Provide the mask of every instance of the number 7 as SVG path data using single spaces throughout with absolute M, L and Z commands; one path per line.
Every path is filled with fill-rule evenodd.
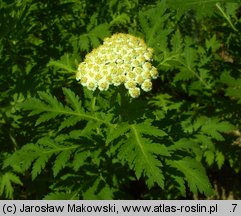
M 237 204 L 232 204 L 233 208 L 233 212 L 235 212 L 235 208 L 237 207 Z

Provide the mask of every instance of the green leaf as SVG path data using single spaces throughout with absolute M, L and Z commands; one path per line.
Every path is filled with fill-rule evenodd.
M 171 151 L 178 151 L 183 150 L 181 151 L 196 153 L 199 148 L 199 146 L 196 140 L 184 138 L 182 138 L 174 142 L 174 144 L 169 147 L 168 150 Z
M 74 156 L 73 162 L 72 163 L 73 169 L 77 172 L 80 168 L 80 167 L 84 165 L 86 160 L 87 160 L 88 156 L 89 158 L 91 154 L 90 151 L 85 151 L 81 152 L 76 152 Z
M 38 92 L 40 99 L 35 98 L 31 98 L 25 101 L 21 107 L 26 110 L 30 110 L 31 111 L 29 115 L 31 116 L 40 114 L 36 122 L 36 125 L 46 122 L 52 119 L 54 119 L 58 116 L 75 116 L 76 118 L 72 118 L 66 119 L 66 121 L 61 127 L 61 129 L 70 125 L 74 125 L 78 122 L 77 118 L 79 121 L 84 120 L 93 120 L 96 122 L 98 122 L 106 124 L 110 126 L 113 126 L 108 122 L 106 122 L 100 118 L 96 117 L 91 113 L 87 113 L 83 110 L 84 109 L 79 107 L 80 102 L 80 98 L 71 91 L 66 89 L 63 89 L 64 92 L 71 107 L 66 106 L 62 103 L 54 96 L 48 93 L 44 92 Z
M 206 121 L 206 123 L 202 126 L 201 131 L 204 133 L 209 135 L 213 138 L 219 141 L 225 140 L 224 139 L 221 133 L 224 132 L 226 132 L 227 133 L 236 128 L 229 122 L 227 121 L 221 121 L 217 118 L 207 118 Z
M 72 109 L 80 113 L 83 112 L 82 103 L 79 97 L 75 94 L 74 93 L 74 92 L 69 89 L 65 88 L 63 88 L 63 92 L 65 96 L 67 101 L 70 105 Z
M 164 42 L 161 39 L 163 33 L 164 35 L 164 32 L 160 33 L 160 29 L 164 29 L 164 25 L 166 21 L 167 21 L 169 17 L 169 13 L 166 13 L 167 8 L 165 2 L 166 1 L 161 1 L 161 3 L 157 4 L 156 7 L 150 9 L 146 11 L 143 11 L 139 12 L 139 22 L 142 30 L 145 35 L 146 39 L 146 42 L 149 46 L 154 48 L 157 47 L 157 44 L 160 44 L 160 41 Z M 167 34 L 168 34 L 172 31 L 169 29 L 165 29 Z
M 9 199 L 13 199 L 13 195 L 14 191 L 13 184 L 21 185 L 21 186 L 23 185 L 19 177 L 15 174 L 11 172 L 7 172 L 1 175 L 0 176 L 0 194 L 2 197 L 5 193 L 5 197 Z
M 208 149 L 212 151 L 215 151 L 215 147 L 213 141 L 212 143 L 212 139 L 211 137 L 204 134 L 196 134 L 195 137 L 199 143 L 201 143 L 203 148 L 206 149 Z
M 182 172 L 185 177 L 185 179 L 188 183 L 190 189 L 194 194 L 198 194 L 198 192 L 203 193 L 207 196 L 211 195 L 213 192 L 213 191 L 208 178 L 201 164 L 197 161 L 196 160 L 189 157 L 186 157 L 180 160 L 175 160 L 169 161 L 169 162 L 171 166 L 176 168 L 181 172 Z
M 140 131 L 140 133 L 147 135 L 156 137 L 160 137 L 167 136 L 166 132 L 165 132 L 162 130 L 152 125 L 152 120 L 147 120 L 142 123 L 140 123 L 136 125 L 136 129 Z
M 207 38 L 205 42 L 207 49 L 211 49 L 213 53 L 214 52 L 215 52 L 221 47 L 221 43 L 217 40 L 216 35 L 212 35 L 214 36 L 210 39 L 208 40 Z
M 113 190 L 106 182 L 102 182 L 98 177 L 94 182 L 92 186 L 87 189 L 83 194 L 84 201 L 85 200 L 107 200 L 113 199 Z
M 62 129 L 70 127 L 76 125 L 80 120 L 81 122 L 82 118 L 74 116 L 69 116 L 71 117 L 67 117 L 64 119 L 63 120 L 60 125 L 59 127 L 59 131 L 63 130 Z
M 226 84 L 228 86 L 225 91 L 225 95 L 230 97 L 230 98 L 238 100 L 238 103 L 241 104 L 241 90 L 240 92 L 241 86 L 241 78 L 233 78 L 229 73 L 225 71 L 221 76 L 220 79 L 221 82 Z
M 193 68 L 194 64 L 195 65 L 194 63 L 197 59 L 197 53 L 195 49 L 190 47 L 185 47 L 184 52 L 185 61 L 187 68 Z
M 114 127 L 110 128 L 110 130 L 109 130 L 107 135 L 106 144 L 108 144 L 112 142 L 114 140 L 121 136 L 123 136 L 130 130 L 129 126 L 130 125 L 126 123 L 122 123 L 120 124 L 119 124 Z
M 177 110 L 181 107 L 182 103 L 183 102 L 177 102 L 172 100 L 172 96 L 168 94 L 164 93 L 165 94 L 159 94 L 150 99 L 149 104 L 150 104 L 157 107 L 162 109 L 164 112 L 165 115 L 169 110 Z
M 96 26 L 90 30 L 86 33 L 79 36 L 79 43 L 80 49 L 84 51 L 88 51 L 90 47 L 90 44 L 92 47 L 96 47 L 100 44 L 100 40 L 103 40 L 105 37 L 110 36 L 109 24 L 105 23 L 103 23 Z
M 184 68 L 186 67 L 181 67 L 180 70 L 180 72 L 176 74 L 174 78 L 174 82 L 181 81 L 186 81 L 191 79 L 195 77 L 194 73 L 193 73 L 188 69 Z
M 205 151 L 204 154 L 205 159 L 208 165 L 210 166 L 214 163 L 215 157 L 215 155 L 213 151 Z
M 129 23 L 130 23 L 130 17 L 129 15 L 125 13 L 121 13 L 121 14 L 115 17 L 114 18 L 110 23 L 111 26 L 118 26 L 125 25 Z
M 225 157 L 223 153 L 218 151 L 216 153 L 216 161 L 219 169 L 221 169 L 224 163 L 225 159 Z
M 30 168 L 32 164 L 38 157 L 38 152 L 37 154 L 38 149 L 39 149 L 37 145 L 31 144 L 25 144 L 21 149 L 15 152 L 11 155 L 4 161 L 4 165 L 3 168 L 9 167 L 9 166 L 13 168 L 15 170 L 19 172 L 23 172 Z
M 179 53 L 181 50 L 182 52 L 183 46 L 183 40 L 181 34 L 179 30 L 177 30 L 173 36 L 171 40 L 172 50 L 172 52 Z
M 67 163 L 69 160 L 72 153 L 72 151 L 71 150 L 68 150 L 60 152 L 56 158 L 55 163 L 54 161 L 53 172 L 54 177 L 56 177 L 61 170 L 65 167 L 66 167 L 68 163 Z
M 54 67 L 61 71 L 62 73 L 66 73 L 74 75 L 77 72 L 75 62 L 74 56 L 70 56 L 72 55 L 68 53 L 66 53 L 59 59 L 61 60 L 50 60 L 47 66 L 50 67 Z
M 188 119 L 182 122 L 182 125 L 184 132 L 189 133 L 199 132 L 197 133 L 199 134 L 195 136 L 201 139 L 199 140 L 204 140 L 208 143 L 205 144 L 211 144 L 210 141 L 209 141 L 205 140 L 205 137 L 205 136 L 209 136 L 211 138 L 216 140 L 221 141 L 224 139 L 221 133 L 227 133 L 235 129 L 235 128 L 230 122 L 226 121 L 222 121 L 217 117 L 215 117 L 209 118 L 205 116 L 201 116 L 197 118 L 192 122 L 191 119 Z M 202 135 L 200 138 L 199 135 Z
M 182 196 L 186 196 L 186 191 L 185 182 L 183 178 L 179 176 L 175 175 L 172 176 L 174 180 L 178 185 L 178 188 Z
M 84 35 L 80 35 L 79 38 L 79 45 L 80 49 L 84 51 L 88 51 L 90 48 L 90 44 L 88 36 L 87 37 L 84 33 Z
M 170 154 L 165 146 L 160 144 L 154 143 L 151 139 L 143 137 L 146 134 L 162 136 L 166 135 L 160 130 L 158 130 L 152 126 L 153 131 L 151 133 L 146 127 L 147 125 L 150 126 L 150 122 L 146 121 L 148 122 L 138 124 L 134 124 L 129 126 L 130 129 L 128 133 L 124 138 L 119 141 L 118 158 L 123 162 L 127 162 L 130 168 L 134 170 L 137 178 L 140 178 L 142 174 L 147 178 L 146 182 L 147 182 L 148 187 L 152 187 L 156 183 L 163 188 L 164 186 L 164 176 L 161 169 L 162 164 L 160 160 L 159 160 L 157 156 L 163 156 L 167 157 L 171 155 Z
M 44 154 L 40 155 L 41 156 L 37 158 L 33 165 L 32 170 L 32 180 L 34 180 L 37 176 L 38 175 L 39 175 L 44 168 L 45 168 L 46 164 L 49 160 L 52 155 L 50 154 L 46 154 L 42 153 Z
M 23 172 L 31 167 L 33 163 L 32 169 L 32 173 L 31 171 L 33 181 L 43 170 L 46 166 L 46 164 L 54 155 L 58 155 L 55 160 L 53 164 L 53 172 L 55 177 L 66 165 L 73 151 L 77 149 L 80 145 L 73 145 L 66 144 L 65 136 L 64 135 L 56 137 L 56 141 L 47 137 L 43 137 L 38 140 L 36 144 L 25 144 L 21 149 L 17 151 L 13 154 L 6 160 L 5 159 L 4 167 L 10 166 L 14 168 L 16 171 Z M 65 142 L 64 146 L 61 142 Z M 16 168 L 16 164 L 18 165 Z
M 186 12 L 192 10 L 193 10 L 196 12 L 198 20 L 199 19 L 209 16 L 213 16 L 217 10 L 217 9 L 215 6 L 216 3 L 220 3 L 235 2 L 239 2 L 236 0 L 184 0 L 186 1 L 180 0 L 167 0 L 167 4 L 171 6 L 173 8 L 177 10 L 178 10 L 178 15 L 180 16 Z

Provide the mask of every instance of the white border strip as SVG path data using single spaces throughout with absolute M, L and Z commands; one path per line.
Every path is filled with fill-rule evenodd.
M 217 216 L 241 216 L 241 200 L 169 200 L 101 200 L 78 200 L 71 201 L 65 200 L 46 201 L 42 200 L 15 200 L 11 201 L 7 200 L 0 200 L 0 215 L 2 216 L 6 215 L 27 216 L 65 216 L 82 216 L 86 215 L 110 216 L 118 215 L 123 216 L 143 216 L 168 216 L 172 215 L 185 216 L 204 216 L 208 215 Z

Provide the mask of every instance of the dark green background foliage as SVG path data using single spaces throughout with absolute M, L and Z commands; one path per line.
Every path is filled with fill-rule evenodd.
M 240 1 L 163 0 L 126 0 L 122 1 L 66 0 L 0 0 L 0 104 L 0 167 L 0 198 L 5 199 L 146 199 L 241 198 L 240 184 L 241 180 L 241 123 L 241 6 Z M 153 90 L 135 99 L 131 99 L 122 87 L 112 87 L 106 92 L 90 92 L 76 82 L 75 75 L 78 65 L 91 50 L 101 44 L 104 38 L 118 32 L 127 33 L 143 38 L 149 46 L 154 49 L 153 65 L 159 69 L 159 78 L 153 81 Z M 230 188 L 230 178 L 233 182 Z

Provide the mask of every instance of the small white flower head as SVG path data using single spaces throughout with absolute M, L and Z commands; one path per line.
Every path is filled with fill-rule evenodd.
M 138 74 L 137 74 L 135 78 L 135 80 L 140 86 L 144 81 L 145 80 L 142 75 Z
M 140 61 L 140 65 L 143 61 L 144 63 L 146 59 L 145 58 L 143 55 L 139 55 L 139 57 L 138 55 L 136 59 L 139 63 Z
M 124 84 L 125 88 L 127 89 L 131 89 L 136 87 L 136 83 L 134 81 L 130 80 L 128 82 L 127 80 Z
M 149 62 L 145 62 L 142 66 L 142 67 L 144 70 L 145 71 L 150 71 L 152 67 L 151 63 Z
M 141 74 L 144 80 L 146 79 L 150 79 L 151 78 L 151 74 L 150 71 L 143 71 Z
M 140 96 L 140 88 L 136 87 L 132 88 L 130 88 L 129 91 L 130 96 L 134 98 L 136 98 Z
M 94 78 L 96 82 L 99 82 L 102 78 L 101 74 L 99 73 L 95 73 L 95 74 Z
M 152 67 L 150 71 L 151 76 L 153 79 L 157 79 L 158 75 L 158 72 L 156 68 L 154 67 Z
M 110 85 L 118 86 L 124 84 L 125 88 L 128 90 L 131 97 L 135 98 L 140 95 L 140 88 L 144 91 L 150 91 L 152 87 L 151 79 L 154 79 L 158 77 L 158 72 L 156 68 L 151 65 L 153 53 L 153 49 L 147 47 L 143 39 L 138 38 L 129 34 L 118 33 L 106 38 L 105 37 L 103 44 L 86 55 L 84 62 L 80 63 L 76 75 L 76 80 L 80 82 L 84 86 L 93 91 L 98 88 L 101 91 L 107 91 Z
M 151 61 L 152 59 L 153 53 L 153 49 L 149 48 L 148 48 L 144 54 L 144 56 L 147 61 Z
M 141 66 L 142 62 L 140 62 L 136 59 L 133 59 L 133 61 L 131 63 L 132 66 L 135 67 Z
M 135 67 L 133 70 L 134 73 L 135 71 L 136 75 L 137 75 L 141 74 L 144 70 L 143 71 L 142 67 Z
M 88 80 L 88 76 L 83 76 L 80 81 L 80 82 L 83 86 L 87 86 Z
M 151 80 L 147 79 L 145 80 L 144 81 L 141 86 L 142 90 L 146 92 L 150 91 L 152 88 L 152 84 Z
M 134 80 L 136 76 L 136 73 L 132 71 L 128 71 L 126 74 L 127 80 Z
M 93 79 L 90 80 L 89 79 L 86 85 L 87 88 L 92 91 L 95 91 L 97 87 L 97 82 Z
M 117 76 L 113 77 L 113 85 L 116 86 L 117 86 L 121 85 L 122 81 L 121 82 L 121 77 L 120 76 Z
M 100 91 L 104 91 L 108 90 L 110 84 L 107 80 L 103 79 L 98 82 L 98 87 Z

